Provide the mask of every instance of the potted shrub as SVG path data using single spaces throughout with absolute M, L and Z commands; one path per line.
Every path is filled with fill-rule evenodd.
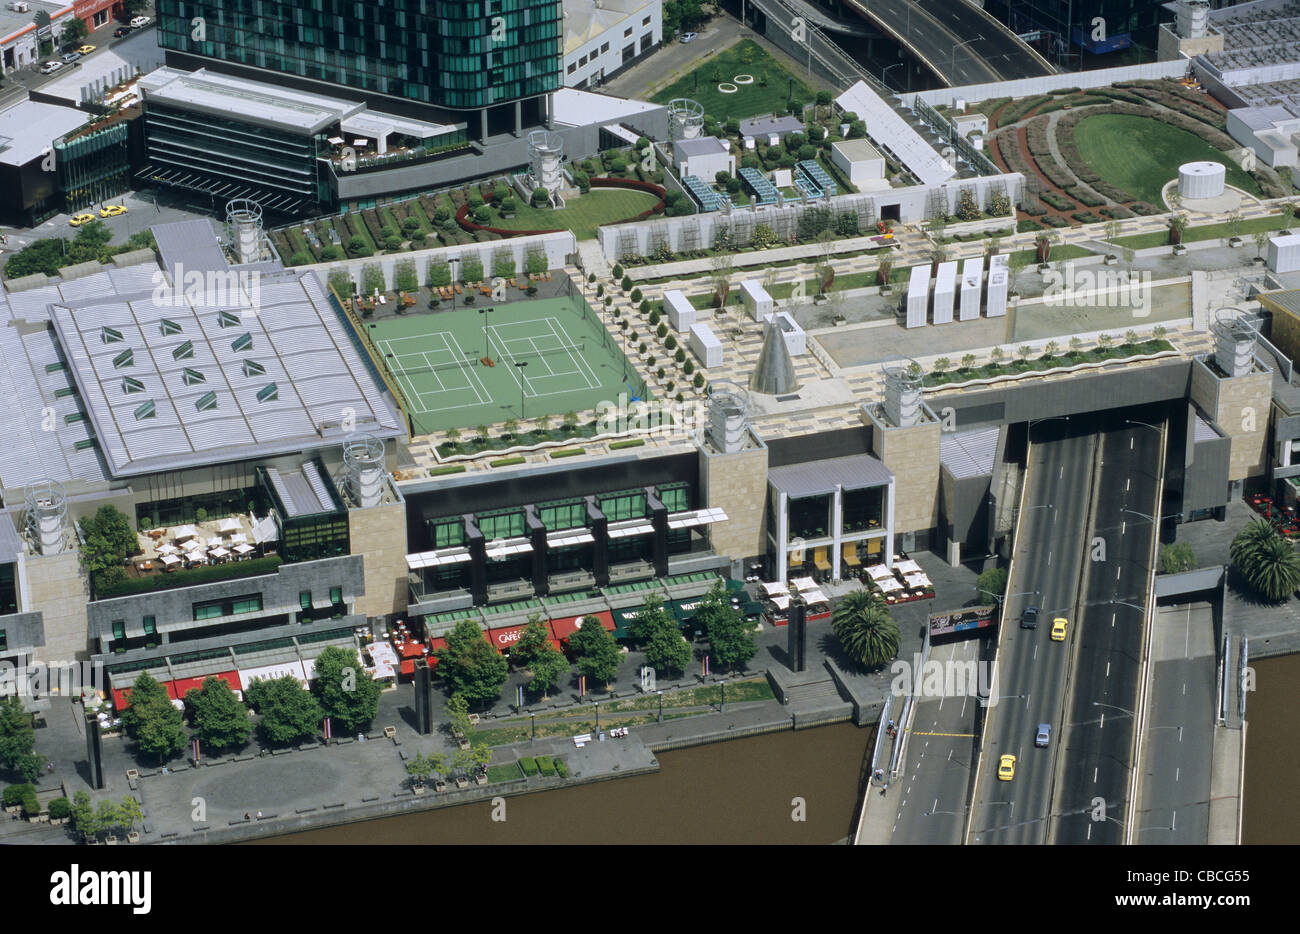
M 25 790 L 31 786 L 24 784 L 14 784 L 6 787 L 3 792 L 2 799 L 5 812 L 12 815 L 20 813 L 22 809 L 22 803 Z
M 54 798 L 49 804 L 48 808 L 50 823 L 54 825 L 61 825 L 66 823 L 70 819 L 71 811 L 71 802 L 65 797 Z

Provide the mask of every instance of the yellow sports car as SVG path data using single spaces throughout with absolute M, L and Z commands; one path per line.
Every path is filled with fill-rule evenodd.
M 75 51 L 82 55 L 87 55 L 95 51 L 97 46 L 87 44 L 80 47 Z
M 1003 781 L 1010 781 L 1014 778 L 1016 762 L 1016 756 L 1007 754 L 1000 757 L 997 773 L 998 780 Z
M 1064 642 L 1066 638 L 1068 624 L 1066 619 L 1058 617 L 1054 619 L 1051 631 L 1051 637 L 1052 641 Z
M 106 218 L 118 216 L 129 212 L 125 205 L 109 205 L 100 210 L 100 218 Z
M 74 215 L 70 220 L 70 226 L 78 227 L 95 219 L 92 214 L 86 213 Z

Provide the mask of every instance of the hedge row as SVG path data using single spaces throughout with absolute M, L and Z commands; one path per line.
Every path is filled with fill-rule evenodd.
M 1065 188 L 1066 193 L 1080 203 L 1088 207 L 1096 207 L 1105 203 L 1105 199 L 1098 197 L 1080 186 L 1074 186 Z

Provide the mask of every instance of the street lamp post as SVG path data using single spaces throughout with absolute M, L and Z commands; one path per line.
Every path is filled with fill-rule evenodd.
M 960 43 L 953 47 L 952 57 L 950 67 L 950 77 L 956 77 L 951 73 L 955 72 L 955 60 L 957 51 L 965 46 L 978 41 L 982 41 L 984 37 L 981 35 Z
M 882 75 L 881 79 L 882 83 L 887 85 L 885 81 L 885 76 L 890 69 L 907 64 L 903 61 L 901 61 L 887 66 L 882 71 Z
M 663 703 L 663 690 L 656 691 L 658 698 L 658 709 L 657 722 L 662 723 L 663 719 L 662 705 Z
M 483 354 L 484 358 L 488 358 L 488 343 L 486 330 L 487 326 L 487 320 L 486 315 L 491 313 L 495 310 L 489 307 L 487 308 L 479 308 L 478 311 L 481 317 L 482 323 L 482 329 L 484 352 Z
M 519 369 L 521 396 L 521 419 L 525 417 L 525 381 L 524 368 L 528 365 L 528 361 L 517 361 L 513 364 Z

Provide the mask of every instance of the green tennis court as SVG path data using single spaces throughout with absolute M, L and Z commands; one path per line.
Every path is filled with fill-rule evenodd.
M 367 334 L 395 384 L 403 393 L 416 433 L 495 424 L 508 419 L 591 411 L 603 400 L 616 400 L 621 392 L 639 396 L 640 379 L 625 363 L 621 349 L 607 333 L 581 298 L 561 298 L 494 304 L 366 323 Z

